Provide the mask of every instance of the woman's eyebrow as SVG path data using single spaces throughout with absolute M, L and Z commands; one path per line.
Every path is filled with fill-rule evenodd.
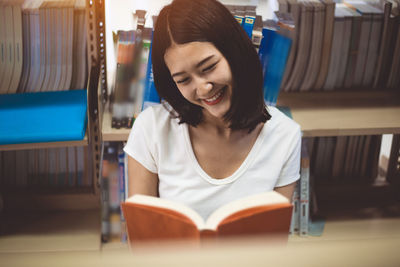
M 211 55 L 202 60 L 197 64 L 196 63 L 196 68 L 199 68 L 200 67 L 212 58 L 215 56 L 213 55 Z
M 205 64 L 208 61 L 214 57 L 214 55 L 211 55 L 207 57 L 202 60 L 198 63 L 196 64 L 196 68 L 198 68 Z M 177 72 L 173 74 L 170 76 L 173 78 L 176 76 L 182 75 L 186 73 L 184 72 Z
M 172 79 L 173 77 L 185 74 L 185 72 L 178 72 L 171 75 Z

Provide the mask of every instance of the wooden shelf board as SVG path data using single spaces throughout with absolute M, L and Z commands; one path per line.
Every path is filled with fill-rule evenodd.
M 71 141 L 50 142 L 32 143 L 11 144 L 7 145 L 0 145 L 0 151 L 21 150 L 37 149 L 42 148 L 46 148 L 67 147 L 82 146 L 86 146 L 88 145 L 88 141 L 87 132 L 84 137 L 85 138 L 81 140 Z
M 1 223 L 2 229 L 0 235 L 0 258 L 3 253 L 17 253 L 75 251 L 100 251 L 100 233 L 101 225 L 100 209 L 97 210 L 67 211 L 39 212 L 15 212 L 15 214 L 3 214 L 4 218 Z
M 388 91 L 336 91 L 330 92 L 281 93 L 277 104 L 281 106 L 286 106 L 290 108 L 295 121 L 301 125 L 304 137 L 325 136 L 364 135 L 400 134 L 400 92 Z M 127 141 L 131 129 L 115 129 L 111 128 L 111 115 L 108 111 L 104 111 L 102 126 L 103 141 Z
M 318 92 L 296 93 L 282 93 L 279 97 L 278 105 L 282 106 L 286 106 L 290 108 L 295 121 L 301 125 L 304 137 L 321 136 L 360 135 L 396 134 L 400 133 L 400 93 L 391 91 L 360 91 L 344 92 L 341 91 L 337 92 Z
M 303 243 L 282 247 L 267 245 L 259 241 L 219 243 L 212 244 L 198 248 L 189 247 L 182 245 L 156 246 L 132 252 L 128 249 L 110 250 L 100 252 L 89 251 L 26 253 L 21 254 L 13 253 L 4 253 L 1 257 L 4 266 L 26 266 L 29 262 L 29 266 L 54 266 L 58 265 L 67 266 L 145 266 L 174 266 L 179 267 L 194 266 L 250 266 L 259 267 L 268 265 L 275 266 L 362 266 L 366 267 L 373 266 L 398 266 L 400 255 L 398 251 L 399 238 L 394 237 L 389 239 L 378 239 L 368 243 L 363 240 L 342 242 L 342 241 L 317 242 Z
M 104 110 L 103 114 L 102 123 L 102 137 L 103 141 L 126 141 L 128 138 L 131 129 L 126 128 L 116 129 L 111 127 L 111 115 L 109 111 L 108 110 Z

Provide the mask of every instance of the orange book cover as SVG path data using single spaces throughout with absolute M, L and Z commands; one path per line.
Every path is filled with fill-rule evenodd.
M 271 191 L 243 198 L 224 205 L 216 210 L 205 220 L 194 210 L 182 204 L 160 198 L 142 195 L 134 195 L 121 204 L 126 223 L 129 241 L 134 244 L 140 241 L 179 240 L 197 240 L 201 241 L 205 238 L 216 238 L 261 235 L 268 235 L 274 238 L 281 240 L 287 241 L 292 213 L 292 205 L 287 198 L 274 191 Z

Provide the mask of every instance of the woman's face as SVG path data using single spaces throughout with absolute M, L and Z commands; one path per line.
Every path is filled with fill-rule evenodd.
M 181 94 L 190 102 L 203 108 L 203 114 L 212 116 L 218 118 L 222 118 L 229 109 L 231 104 L 232 88 L 233 84 L 231 71 L 227 60 L 213 44 L 209 42 L 192 42 L 184 44 L 174 44 L 166 50 L 164 57 L 165 62 Z

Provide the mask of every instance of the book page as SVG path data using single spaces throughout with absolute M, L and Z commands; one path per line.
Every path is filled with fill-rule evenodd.
M 144 195 L 137 194 L 125 200 L 126 202 L 133 203 L 161 208 L 172 210 L 182 214 L 189 218 L 200 230 L 205 228 L 205 223 L 202 217 L 195 211 L 189 207 L 180 203 L 161 198 Z
M 218 225 L 222 220 L 231 215 L 239 211 L 255 207 L 269 205 L 284 203 L 289 203 L 288 199 L 275 191 L 270 191 L 264 193 L 253 195 L 243 198 L 234 201 L 222 206 L 213 212 L 209 217 L 206 222 L 206 228 L 212 230 L 216 230 Z

